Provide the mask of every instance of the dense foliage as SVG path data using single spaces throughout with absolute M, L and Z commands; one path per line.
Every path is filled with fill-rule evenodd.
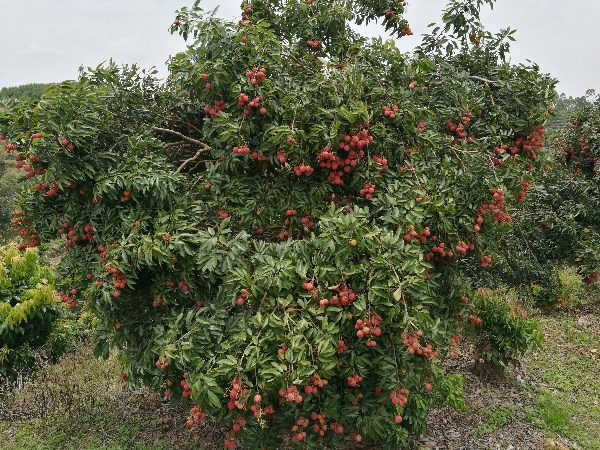
M 58 307 L 54 289 L 54 276 L 48 268 L 38 265 L 38 254 L 37 249 L 29 248 L 23 254 L 14 246 L 0 247 L 0 375 L 14 377 L 18 370 L 23 368 L 30 364 L 30 355 L 29 350 L 43 346 L 52 332 L 52 324 L 58 316 Z
M 589 283 L 597 281 L 597 274 L 600 267 L 597 256 L 600 252 L 600 194 L 595 166 L 598 160 L 598 100 L 594 103 L 593 91 L 589 91 L 587 96 L 574 99 L 561 96 L 557 99 L 551 122 L 552 129 L 548 133 L 556 137 L 551 146 L 541 150 L 537 157 L 540 163 L 532 173 L 532 178 L 526 182 L 523 190 L 527 195 L 512 208 L 514 220 L 509 230 L 504 230 L 495 237 L 499 243 L 496 256 L 496 264 L 484 273 L 480 270 L 469 269 L 468 276 L 476 287 L 496 288 L 504 286 L 515 288 L 521 300 L 549 309 L 565 305 L 561 296 L 562 286 L 555 267 L 576 264 L 584 282 Z M 556 123 L 563 123 L 564 127 L 559 130 Z
M 599 183 L 600 177 L 600 96 L 596 96 L 593 101 L 584 103 L 571 117 L 570 122 L 560 137 L 553 143 L 559 151 L 559 155 L 564 156 L 564 161 L 572 170 L 575 176 L 582 176 L 586 179 Z
M 577 262 L 580 271 L 585 275 L 584 282 L 590 283 L 598 280 L 598 273 L 600 269 L 598 254 L 600 250 L 600 115 L 600 96 L 596 96 L 588 105 L 576 111 L 562 135 L 553 144 L 558 152 L 560 165 L 569 172 L 568 179 L 577 186 L 572 190 L 571 195 L 575 196 L 579 195 L 579 200 L 574 203 L 582 206 L 574 207 L 570 217 L 581 226 L 576 231 L 578 242 L 583 242 L 579 247 Z
M 554 81 L 536 67 L 504 63 L 510 29 L 495 36 L 484 31 L 478 19 L 482 0 L 451 2 L 444 15 L 445 27 L 434 29 L 414 58 L 399 52 L 392 41 L 368 41 L 351 30 L 350 23 L 378 19 L 396 37 L 411 35 L 401 2 L 381 0 L 254 1 L 244 6 L 239 24 L 204 15 L 197 6 L 179 11 L 172 30 L 192 40 L 187 51 L 173 58 L 166 85 L 134 67 L 119 69 L 111 65 L 82 73 L 78 81 L 52 86 L 36 105 L 22 104 L 0 117 L 0 132 L 7 135 L 7 148 L 32 184 L 14 219 L 26 247 L 62 237 L 69 252 L 61 262 L 61 297 L 72 308 L 84 301 L 98 318 L 95 354 L 107 356 L 111 344 L 120 347 L 127 369 L 124 378 L 133 384 L 142 382 L 177 400 L 190 402 L 189 426 L 205 418 L 233 425 L 225 443 L 232 449 L 240 439 L 247 448 L 276 448 L 283 431 L 302 446 L 339 445 L 345 436 L 373 438 L 391 449 L 404 443 L 409 433 L 423 433 L 428 410 L 442 403 L 464 408 L 462 378 L 444 373 L 439 361 L 451 355 L 463 331 L 486 338 L 494 361 L 503 362 L 540 342 L 536 326 L 493 300 L 472 302 L 477 288 L 493 282 L 514 263 L 502 252 L 534 180 L 544 172 L 544 126 L 554 95 Z M 502 332 L 502 342 L 488 337 Z M 584 276 L 594 268 L 583 265 Z
M 539 176 L 529 189 L 527 201 L 516 216 L 516 220 L 510 233 L 503 237 L 501 249 L 498 255 L 499 264 L 488 275 L 494 280 L 489 282 L 488 286 L 510 285 L 516 287 L 521 298 L 532 300 L 538 305 L 551 309 L 562 304 L 561 293 L 562 287 L 554 267 L 569 264 L 577 264 L 584 283 L 596 282 L 599 268 L 597 256 L 600 252 L 600 215 L 600 195 L 597 184 L 581 176 L 575 175 L 569 166 L 565 167 L 557 161 Z

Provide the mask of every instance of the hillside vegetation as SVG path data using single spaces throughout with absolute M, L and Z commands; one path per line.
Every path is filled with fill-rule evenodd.
M 15 99 L 23 100 L 34 99 L 40 99 L 46 90 L 51 84 L 45 83 L 32 83 L 30 84 L 26 84 L 13 87 L 3 87 L 0 91 L 0 99 L 6 99 L 10 100 Z

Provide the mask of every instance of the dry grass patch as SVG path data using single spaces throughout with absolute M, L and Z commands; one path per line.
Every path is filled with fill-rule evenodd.
M 80 351 L 63 359 L 59 363 L 42 368 L 34 379 L 24 383 L 21 387 L 4 385 L 0 405 L 0 446 L 3 450 L 104 449 L 116 450 L 121 449 L 155 450 L 168 449 L 203 449 L 221 447 L 223 433 L 216 427 L 207 425 L 190 429 L 185 426 L 185 412 L 181 407 L 172 408 L 154 393 L 146 389 L 127 390 L 120 378 L 122 370 L 116 357 L 113 353 L 108 360 L 96 359 L 92 356 L 90 346 L 83 346 Z

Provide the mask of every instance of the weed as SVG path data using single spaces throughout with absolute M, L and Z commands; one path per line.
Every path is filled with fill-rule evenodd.
M 565 267 L 563 268 L 557 269 L 556 273 L 560 281 L 561 287 L 561 296 L 567 305 L 576 305 L 592 301 L 596 298 L 600 292 L 600 286 L 593 284 L 587 285 L 581 282 L 581 276 L 577 273 L 577 269 L 574 267 Z
M 501 405 L 503 406 L 483 411 L 482 414 L 484 423 L 472 431 L 471 435 L 476 436 L 480 436 L 491 432 L 502 427 L 515 419 L 513 407 Z

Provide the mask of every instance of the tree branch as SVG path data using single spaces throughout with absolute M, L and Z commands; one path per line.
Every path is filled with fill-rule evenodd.
M 187 164 L 195 160 L 203 153 L 207 151 L 208 150 L 201 149 L 196 152 L 196 153 L 193 157 L 189 158 L 182 163 L 176 171 L 175 173 L 179 173 Z
M 175 173 L 181 172 L 187 164 L 195 160 L 203 153 L 208 152 L 212 150 L 212 148 L 206 144 L 202 142 L 184 135 L 176 131 L 168 129 L 156 127 L 152 127 L 154 131 L 173 135 L 178 137 L 183 140 L 182 142 L 165 144 L 165 148 L 166 147 L 173 145 L 181 144 L 187 142 L 201 147 L 194 156 L 184 161 L 178 168 Z
M 174 135 L 185 141 L 201 147 L 203 149 L 199 151 L 200 153 L 213 150 L 207 144 L 184 135 L 176 131 L 168 129 L 156 127 L 153 127 L 153 130 L 157 132 L 165 133 Z
M 199 133 L 202 133 L 202 131 L 193 125 L 188 122 L 185 122 L 186 126 L 187 126 L 193 129 Z
M 165 149 L 170 147 L 179 145 L 184 144 L 185 144 L 185 141 L 180 141 L 178 142 L 168 143 L 164 144 L 163 148 L 165 148 Z
M 468 79 L 476 80 L 481 81 L 487 84 L 491 84 L 493 85 L 498 83 L 495 81 L 490 80 L 477 76 L 469 76 Z

